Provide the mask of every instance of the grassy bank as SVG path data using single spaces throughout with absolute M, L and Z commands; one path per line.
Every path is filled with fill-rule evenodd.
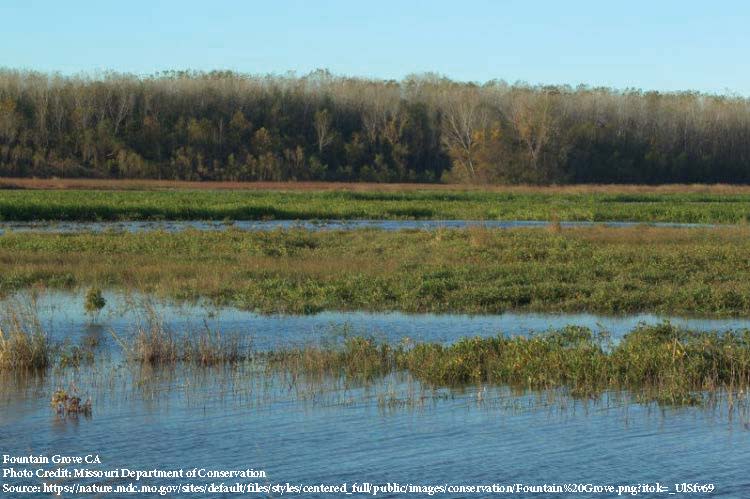
M 613 187 L 609 188 L 585 188 L 521 188 L 501 190 L 309 190 L 52 190 L 0 189 L 0 221 L 22 221 L 55 220 L 67 221 L 185 219 L 217 220 L 302 219 L 446 219 L 676 222 L 697 223 L 744 223 L 750 214 L 750 193 L 741 188 L 674 189 L 641 189 L 642 193 L 637 190 Z
M 482 229 L 389 232 L 373 230 L 341 232 L 278 231 L 267 233 L 228 232 L 214 233 L 203 232 L 118 234 L 6 234 L 0 238 L 0 291 L 8 292 L 37 285 L 61 289 L 95 285 L 107 288 L 130 289 L 178 299 L 206 298 L 264 312 L 309 313 L 326 309 L 425 312 L 497 313 L 510 310 L 620 313 L 646 311 L 674 314 L 734 315 L 750 313 L 750 228 L 675 229 L 635 228 L 613 228 L 488 230 Z

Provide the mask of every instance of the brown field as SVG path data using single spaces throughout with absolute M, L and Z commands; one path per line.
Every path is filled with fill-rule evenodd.
M 525 185 L 484 185 L 460 184 L 378 183 L 316 182 L 255 182 L 144 180 L 96 179 L 65 179 L 53 178 L 49 179 L 27 178 L 0 178 L 0 189 L 65 190 L 87 189 L 102 190 L 267 190 L 290 191 L 333 191 L 337 190 L 356 191 L 408 191 L 431 190 L 471 191 L 566 194 L 607 193 L 699 193 L 722 194 L 750 194 L 750 185 L 712 184 L 675 184 L 653 185 L 613 184 L 586 184 L 539 186 Z

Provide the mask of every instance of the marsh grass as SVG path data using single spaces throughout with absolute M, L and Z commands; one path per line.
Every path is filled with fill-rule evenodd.
M 521 390 L 553 391 L 561 388 L 575 398 L 597 398 L 607 391 L 628 391 L 641 401 L 677 406 L 702 404 L 719 391 L 731 397 L 745 393 L 750 383 L 750 332 L 729 332 L 725 334 L 687 331 L 666 323 L 656 326 L 640 326 L 614 345 L 607 334 L 595 334 L 587 328 L 569 327 L 529 337 L 466 338 L 448 346 L 432 343 L 391 346 L 361 337 L 349 338 L 340 346 L 324 348 L 315 346 L 269 353 L 263 357 L 270 367 L 297 373 L 371 379 L 397 370 L 406 371 L 429 387 L 481 386 L 485 384 L 509 386 Z M 481 400 L 481 390 L 476 397 Z
M 563 229 L 559 232 L 532 229 L 502 230 L 473 227 L 465 230 L 411 231 L 390 232 L 371 230 L 344 232 L 275 231 L 269 233 L 205 232 L 118 234 L 7 234 L 0 237 L 0 292 L 23 289 L 41 284 L 54 288 L 79 288 L 97 284 L 110 289 L 125 289 L 180 300 L 207 299 L 215 303 L 270 313 L 312 313 L 324 310 L 394 310 L 416 312 L 502 313 L 508 310 L 617 313 L 650 312 L 668 314 L 730 316 L 750 314 L 750 227 L 680 229 L 647 227 Z
M 556 216 L 561 221 L 608 221 L 738 223 L 745 218 L 750 194 L 746 186 L 565 186 L 544 188 L 524 186 L 474 190 L 436 186 L 426 189 L 411 189 L 407 186 L 333 186 L 327 189 L 295 188 L 305 184 L 290 184 L 288 189 L 243 191 L 239 189 L 209 190 L 204 187 L 220 184 L 192 184 L 190 190 L 100 190 L 93 183 L 90 188 L 82 189 L 41 191 L 33 190 L 0 190 L 0 217 L 6 221 L 60 220 L 65 221 L 156 220 L 241 220 L 392 219 L 549 220 Z
M 6 312 L 5 316 L 0 323 L 0 371 L 42 371 L 51 365 L 53 354 L 53 347 L 36 316 L 10 310 Z
M 328 347 L 312 345 L 300 348 L 285 349 L 259 354 L 270 369 L 287 371 L 293 374 L 302 373 L 318 377 L 339 375 L 362 380 L 370 380 L 374 378 L 384 376 L 395 368 L 394 348 L 385 343 L 377 343 L 374 339 L 357 336 L 345 337 L 341 345 Z
M 397 357 L 398 366 L 406 369 L 419 379 L 431 384 L 441 386 L 455 386 L 486 383 L 499 384 L 532 389 L 549 389 L 561 386 L 568 386 L 573 394 L 582 395 L 596 394 L 609 386 L 607 350 L 608 337 L 594 335 L 588 328 L 568 327 L 563 329 L 530 337 L 465 338 L 447 347 L 439 344 L 419 344 L 408 350 L 402 350 Z
M 220 332 L 211 330 L 207 325 L 200 331 L 190 331 L 179 335 L 164 325 L 160 319 L 151 311 L 148 323 L 137 327 L 135 333 L 126 337 L 121 337 L 112 332 L 114 338 L 122 348 L 128 360 L 154 367 L 167 366 L 184 363 L 200 366 L 211 366 L 233 364 L 249 359 L 250 345 L 243 345 L 238 335 L 224 335 Z
M 641 327 L 627 335 L 612 352 L 612 367 L 615 377 L 622 386 L 640 389 L 646 397 L 670 404 L 690 404 L 699 403 L 706 392 L 711 393 L 720 389 L 727 390 L 730 396 L 738 390 L 744 392 L 750 384 L 750 331 L 719 333 L 701 333 L 685 330 L 666 324 L 652 327 Z
M 150 309 L 143 324 L 136 326 L 131 334 L 114 337 L 123 349 L 126 360 L 156 372 L 159 368 L 190 367 L 218 367 L 249 366 L 260 374 L 282 374 L 291 387 L 306 392 L 304 386 L 294 386 L 303 379 L 320 384 L 340 379 L 366 384 L 399 374 L 406 374 L 429 389 L 480 387 L 475 398 L 481 403 L 483 386 L 504 386 L 521 391 L 562 392 L 579 399 L 596 399 L 605 393 L 626 392 L 642 402 L 676 406 L 706 404 L 723 396 L 731 406 L 745 404 L 750 383 L 750 331 L 700 332 L 683 329 L 666 322 L 655 326 L 640 325 L 616 342 L 607 333 L 596 333 L 587 328 L 572 326 L 528 336 L 507 336 L 464 338 L 451 344 L 402 342 L 393 344 L 355 335 L 346 329 L 326 343 L 256 352 L 238 335 L 225 335 L 208 327 L 178 334 L 164 324 L 154 310 Z M 101 338 L 85 339 L 78 345 L 52 345 L 34 314 L 8 311 L 0 335 L 0 370 L 10 372 L 43 371 L 55 365 L 64 368 L 95 362 Z M 385 394 L 379 404 L 386 406 L 399 405 L 398 399 Z M 319 392 L 310 387 L 307 394 L 314 398 Z

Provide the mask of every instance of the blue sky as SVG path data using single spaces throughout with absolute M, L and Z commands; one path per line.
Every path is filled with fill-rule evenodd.
M 460 80 L 484 81 L 497 78 L 512 82 L 585 84 L 664 90 L 694 90 L 750 95 L 750 65 L 747 60 L 750 49 L 750 1 L 577 1 L 453 0 L 411 1 L 271 0 L 261 1 L 191 0 L 172 1 L 142 0 L 116 1 L 0 0 L 0 66 L 68 73 L 110 70 L 147 74 L 166 69 L 229 69 L 251 73 L 306 73 L 316 68 L 327 68 L 338 74 L 400 79 L 410 73 L 432 71 Z

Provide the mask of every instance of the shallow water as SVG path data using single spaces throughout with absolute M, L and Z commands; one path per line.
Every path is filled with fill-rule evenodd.
M 408 229 L 435 230 L 441 228 L 447 229 L 479 226 L 493 229 L 542 228 L 551 225 L 548 221 L 443 220 L 322 220 L 318 221 L 282 220 L 254 221 L 212 221 L 187 220 L 183 221 L 134 221 L 110 222 L 0 222 L 0 235 L 9 231 L 20 232 L 74 233 L 79 232 L 136 232 L 157 231 L 176 232 L 190 229 L 205 231 L 223 231 L 231 229 L 245 231 L 267 231 L 281 229 L 303 229 L 315 231 L 340 230 L 352 230 L 368 228 L 392 231 Z M 710 224 L 655 222 L 651 223 L 635 222 L 581 222 L 560 222 L 561 227 L 589 227 L 596 226 L 619 227 L 629 227 L 643 225 L 658 227 L 687 228 L 714 227 Z
M 608 332 L 615 341 L 640 324 L 654 325 L 667 321 L 679 326 L 698 331 L 720 331 L 750 329 L 750 318 L 702 318 L 644 314 L 613 316 L 591 314 L 509 313 L 494 315 L 434 314 L 409 314 L 398 312 L 324 312 L 308 315 L 265 315 L 229 307 L 159 301 L 140 295 L 104 294 L 108 304 L 95 320 L 84 313 L 82 295 L 65 292 L 49 292 L 36 298 L 35 310 L 44 328 L 55 342 L 69 339 L 76 344 L 85 335 L 100 332 L 107 338 L 111 332 L 120 335 L 133 331 L 137 326 L 147 324 L 147 310 L 153 310 L 165 326 L 176 332 L 188 332 L 207 328 L 224 333 L 237 334 L 249 339 L 255 349 L 266 350 L 278 347 L 299 346 L 335 339 L 344 334 L 370 336 L 382 341 L 397 343 L 406 338 L 416 342 L 437 342 L 448 344 L 460 338 L 473 336 L 528 335 L 571 325 L 587 327 L 595 331 Z M 23 293 L 0 301 L 0 311 L 4 308 L 27 309 L 31 299 Z
M 34 453 L 75 455 L 100 454 L 104 464 L 89 468 L 171 469 L 176 468 L 253 469 L 266 471 L 268 478 L 242 482 L 308 484 L 358 482 L 431 485 L 448 484 L 580 483 L 613 484 L 698 482 L 715 484 L 714 497 L 743 497 L 750 489 L 747 465 L 750 455 L 748 409 L 729 411 L 725 403 L 709 408 L 666 409 L 635 403 L 622 394 L 607 394 L 599 401 L 579 401 L 558 393 L 516 393 L 506 388 L 476 386 L 458 390 L 428 390 L 406 375 L 394 375 L 366 386 L 344 380 L 289 380 L 279 375 L 266 375 L 249 366 L 214 370 L 189 368 L 152 372 L 106 359 L 92 366 L 51 373 L 43 379 L 0 378 L 0 453 L 23 455 Z M 153 305 L 166 323 L 177 330 L 203 326 L 203 321 L 224 331 L 244 331 L 253 336 L 254 346 L 262 348 L 319 341 L 346 328 L 357 334 L 372 334 L 395 342 L 406 335 L 414 340 L 449 342 L 466 335 L 522 334 L 570 324 L 604 328 L 619 336 L 640 322 L 656 323 L 665 318 L 650 315 L 615 317 L 584 315 L 507 314 L 488 316 L 327 313 L 308 316 L 263 316 L 239 310 L 159 303 Z M 128 330 L 146 298 L 107 294 L 108 304 L 95 327 L 83 313 L 80 295 L 53 293 L 39 297 L 37 308 L 43 323 L 54 339 L 76 338 L 90 330 Z M 74 384 L 95 403 L 92 418 L 63 419 L 48 406 L 54 389 Z M 750 327 L 750 319 L 708 320 L 672 318 L 674 322 L 696 329 L 732 329 Z M 174 484 L 186 481 L 145 479 L 143 484 Z M 29 479 L 4 479 L 3 483 L 40 483 Z M 116 479 L 107 483 L 126 485 L 132 480 Z M 195 494 L 199 497 L 226 497 L 221 494 Z M 663 497 L 667 494 L 642 494 L 638 497 Z M 382 494 L 377 497 L 419 497 Z M 464 497 L 456 493 L 435 497 Z M 556 497 L 537 493 L 533 497 Z
M 750 453 L 750 434 L 740 416 L 729 417 L 724 409 L 665 409 L 633 403 L 614 394 L 594 402 L 532 394 L 515 394 L 504 388 L 473 388 L 435 393 L 423 390 L 410 380 L 393 379 L 368 387 L 333 385 L 317 390 L 303 386 L 290 391 L 278 380 L 263 384 L 252 375 L 222 372 L 172 373 L 161 377 L 152 374 L 152 388 L 134 388 L 125 369 L 109 375 L 105 368 L 95 374 L 85 371 L 44 382 L 0 399 L 0 440 L 3 454 L 24 455 L 31 453 L 77 455 L 100 454 L 103 465 L 86 466 L 91 469 L 193 469 L 263 469 L 268 477 L 244 482 L 307 484 L 357 482 L 433 485 L 442 484 L 586 483 L 609 484 L 702 482 L 714 484 L 717 492 L 710 497 L 742 497 L 750 485 L 746 469 Z M 82 392 L 93 395 L 94 409 L 91 418 L 66 419 L 52 412 L 47 401 L 51 389 L 74 378 Z M 184 479 L 145 479 L 140 483 L 156 485 L 185 483 Z M 39 483 L 33 479 L 9 479 L 6 483 L 24 484 Z M 66 479 L 57 483 L 94 483 L 98 480 Z M 114 485 L 127 485 L 132 479 L 107 480 Z M 221 494 L 194 495 L 198 497 L 226 497 Z M 460 494 L 445 494 L 440 497 L 466 497 Z M 643 493 L 641 497 L 665 497 Z

